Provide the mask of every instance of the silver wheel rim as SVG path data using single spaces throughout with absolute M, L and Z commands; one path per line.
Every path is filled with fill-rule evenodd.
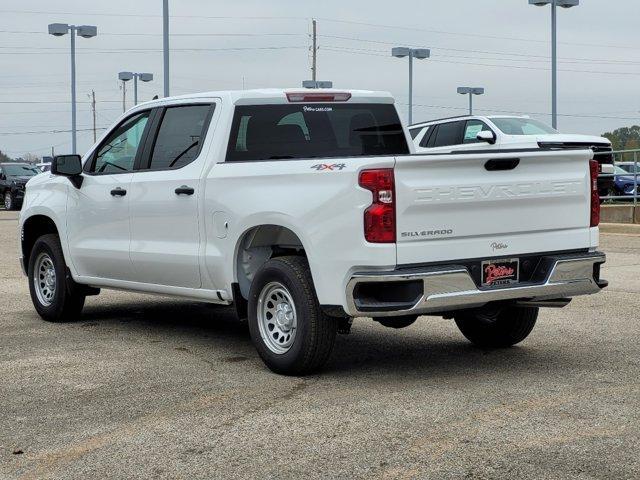
M 49 254 L 43 252 L 37 256 L 34 266 L 34 277 L 33 279 L 36 295 L 40 303 L 44 306 L 49 306 L 53 301 L 56 290 L 56 276 L 54 264 Z
M 290 349 L 295 340 L 297 328 L 297 315 L 295 305 L 289 292 L 280 282 L 271 282 L 264 286 L 259 296 L 257 309 L 258 325 L 262 339 L 269 350 L 277 354 L 284 354 Z
M 5 193 L 4 204 L 5 202 L 5 208 L 6 210 L 10 210 L 12 206 L 11 202 L 11 198 L 10 193 Z

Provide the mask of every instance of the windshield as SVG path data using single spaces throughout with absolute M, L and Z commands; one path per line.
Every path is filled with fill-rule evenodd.
M 25 176 L 32 177 L 42 172 L 36 167 L 31 165 L 25 164 L 3 164 L 2 168 L 8 176 Z
M 409 150 L 404 132 L 394 106 L 389 104 L 339 104 L 331 103 L 323 104 L 314 103 L 306 104 L 236 106 L 227 153 L 227 161 L 276 160 L 280 159 L 345 157 L 408 154 Z
M 614 166 L 614 173 L 617 174 L 621 174 L 628 175 L 630 172 L 618 166 Z
M 636 170 L 633 163 L 629 163 L 631 164 L 621 164 L 616 167 L 617 168 L 619 168 L 627 172 L 632 173 Z M 640 169 L 640 168 L 638 169 L 639 171 Z
M 504 133 L 508 135 L 529 135 L 552 134 L 560 133 L 542 122 L 536 120 L 525 118 L 491 118 L 491 121 Z

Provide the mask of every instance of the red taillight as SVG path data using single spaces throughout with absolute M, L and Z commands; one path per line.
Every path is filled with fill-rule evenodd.
M 285 94 L 289 102 L 331 102 L 348 101 L 351 97 L 351 93 L 347 92 L 316 92 L 312 93 L 306 92 L 289 92 Z
M 394 243 L 396 240 L 395 201 L 395 190 L 393 169 L 374 169 L 361 171 L 359 178 L 359 185 L 364 188 L 371 191 L 373 195 L 372 204 L 364 211 L 364 236 L 367 241 L 373 243 Z
M 598 226 L 600 222 L 600 201 L 598 189 L 598 174 L 600 166 L 598 160 L 590 160 L 589 164 L 590 168 L 591 201 L 590 216 L 590 226 L 593 227 Z

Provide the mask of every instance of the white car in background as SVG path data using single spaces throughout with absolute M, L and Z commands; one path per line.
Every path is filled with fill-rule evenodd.
M 601 196 L 607 195 L 613 187 L 613 159 L 611 142 L 607 138 L 587 135 L 562 134 L 544 123 L 525 116 L 493 116 L 470 115 L 441 119 L 414 124 L 408 127 L 416 149 L 416 153 L 444 153 L 474 151 L 480 152 L 493 150 L 503 152 L 510 149 L 516 150 L 543 149 L 579 149 L 587 147 L 593 150 L 600 166 L 599 173 L 605 175 L 598 178 L 598 189 Z

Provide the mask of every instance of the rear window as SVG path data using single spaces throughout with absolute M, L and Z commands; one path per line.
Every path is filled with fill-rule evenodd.
M 235 110 L 226 161 L 239 161 L 268 160 L 325 157 L 339 157 L 408 154 L 409 150 L 401 124 L 393 105 L 385 104 L 315 104 L 237 106 Z

